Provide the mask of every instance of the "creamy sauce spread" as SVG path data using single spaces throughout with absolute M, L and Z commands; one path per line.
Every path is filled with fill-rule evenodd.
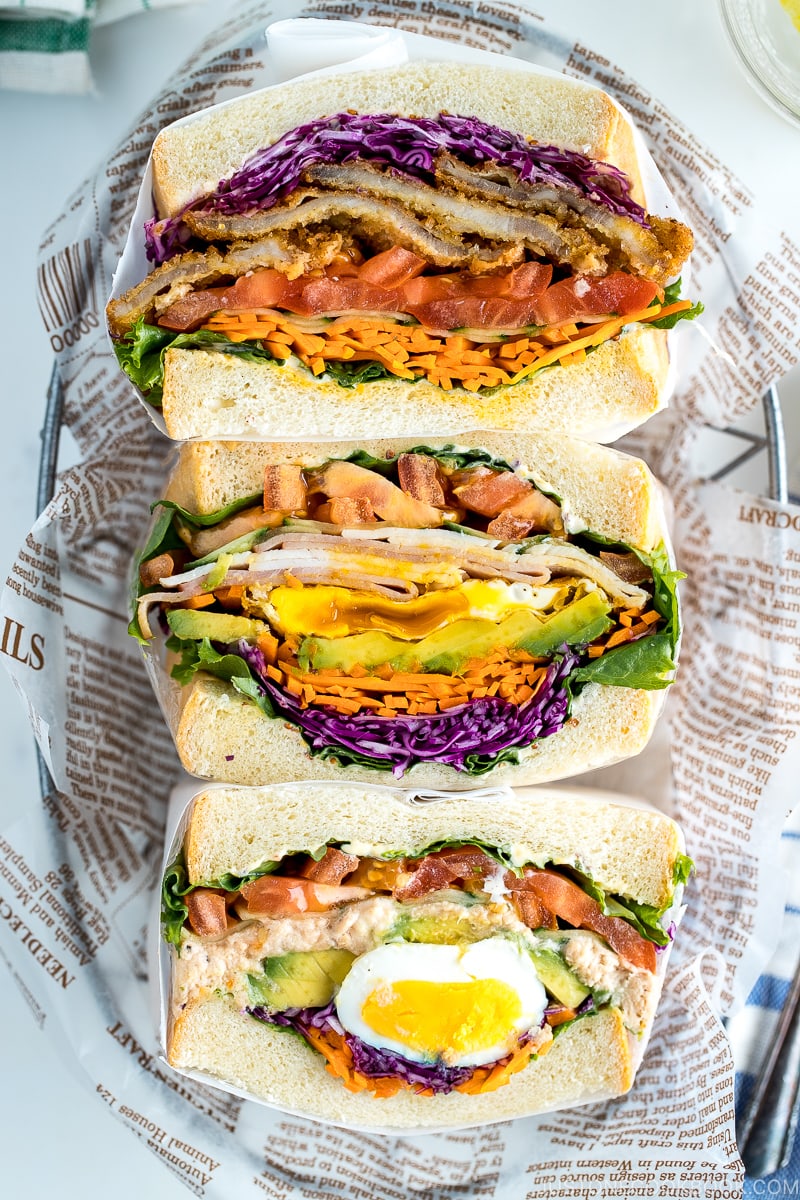
M 613 950 L 594 935 L 577 932 L 567 940 L 564 950 L 564 959 L 586 986 L 610 994 L 611 1003 L 620 1009 L 625 1026 L 637 1034 L 643 1032 L 654 1012 L 658 997 L 659 975 L 630 966 L 618 957 Z
M 201 937 L 184 929 L 179 956 L 175 958 L 172 994 L 173 1020 L 188 1002 L 217 991 L 231 995 L 243 1009 L 250 1003 L 247 974 L 261 974 L 263 959 L 293 952 L 343 949 L 359 956 L 380 945 L 393 931 L 400 921 L 432 920 L 462 930 L 465 939 L 503 931 L 523 937 L 531 946 L 554 944 L 560 949 L 568 965 L 586 986 L 606 993 L 620 1010 L 626 1027 L 638 1034 L 646 1027 L 657 1001 L 658 976 L 627 965 L 598 936 L 584 931 L 560 932 L 557 939 L 535 935 L 519 918 L 511 904 L 498 894 L 490 903 L 471 903 L 449 898 L 446 892 L 413 902 L 401 903 L 388 896 L 377 896 L 353 902 L 328 912 L 246 921 L 218 938 Z

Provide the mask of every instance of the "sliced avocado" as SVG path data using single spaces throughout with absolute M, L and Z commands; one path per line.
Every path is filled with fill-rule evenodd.
M 263 975 L 248 974 L 249 991 L 253 1004 L 262 1006 L 272 1011 L 281 1011 L 288 1008 L 322 1007 L 330 1002 L 338 985 L 342 982 L 351 967 L 354 957 L 351 952 L 340 948 L 321 951 L 293 952 L 263 960 Z
M 496 647 L 504 646 L 510 649 L 523 649 L 534 655 L 546 655 L 565 643 L 569 644 L 591 642 L 612 624 L 608 619 L 609 605 L 600 593 L 590 592 L 545 620 L 532 611 L 519 609 L 498 623 L 479 618 L 458 620 L 414 643 L 406 642 L 379 631 L 362 633 L 335 639 L 316 637 L 303 639 L 298 655 L 301 668 L 351 670 L 357 663 L 368 669 L 387 663 L 396 671 L 424 670 L 434 672 L 457 674 L 470 659 L 487 657 Z
M 609 618 L 610 604 L 600 592 L 591 591 L 534 626 L 529 626 L 526 633 L 521 627 L 517 639 L 513 644 L 515 648 L 525 650 L 536 656 L 549 654 L 565 643 L 569 645 L 589 643 L 609 629 L 612 623 Z M 516 613 L 506 620 L 513 622 L 522 614 Z M 512 636 L 517 630 L 510 624 L 509 631 Z
M 590 993 L 590 989 L 584 986 L 558 953 L 554 949 L 540 948 L 530 952 L 538 975 L 545 989 L 560 1003 L 570 1008 L 578 1008 Z
M 207 638 L 212 641 L 231 643 L 243 638 L 255 642 L 262 633 L 268 632 L 268 626 L 262 621 L 230 614 L 191 609 L 172 609 L 167 614 L 167 621 L 173 633 L 180 638 L 186 640 Z
M 405 913 L 391 931 L 391 937 L 401 937 L 407 942 L 449 945 L 482 940 L 491 934 L 484 924 L 479 925 L 470 920 L 469 911 L 466 907 L 456 920 L 428 915 L 413 916 Z

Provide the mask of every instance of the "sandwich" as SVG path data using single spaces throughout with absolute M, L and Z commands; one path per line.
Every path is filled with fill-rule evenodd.
M 475 427 L 525 430 L 546 425 L 607 442 L 648 417 L 664 403 L 669 372 L 665 330 L 702 308 L 680 297 L 680 273 L 692 247 L 692 232 L 676 219 L 648 212 L 633 130 L 623 113 L 602 91 L 577 80 L 502 66 L 417 61 L 403 66 L 295 81 L 248 95 L 170 126 L 157 135 L 152 154 L 154 213 L 143 234 L 151 268 L 140 253 L 133 286 L 116 290 L 107 308 L 108 326 L 120 364 L 150 403 L 160 408 L 170 437 L 280 437 L 302 417 L 308 438 L 359 437 L 372 434 L 377 410 L 386 435 L 451 434 Z
M 621 1096 L 630 1088 L 650 1032 L 691 866 L 676 824 L 656 811 L 610 803 L 606 793 L 530 789 L 481 799 L 460 796 L 416 806 L 387 789 L 303 784 L 272 788 L 207 790 L 194 800 L 184 842 L 164 874 L 162 923 L 168 987 L 165 1039 L 169 1064 L 269 1104 L 338 1125 L 398 1131 L 470 1126 Z
M 676 582 L 657 485 L 644 463 L 613 450 L 576 441 L 480 433 L 459 446 L 433 439 L 425 446 L 402 440 L 320 445 L 210 442 L 184 444 L 139 560 L 131 632 L 141 640 L 184 766 L 190 773 L 222 782 L 254 785 L 301 779 L 403 780 L 409 787 L 462 788 L 501 782 L 532 783 L 564 777 L 634 755 L 645 746 L 675 668 L 679 631 Z

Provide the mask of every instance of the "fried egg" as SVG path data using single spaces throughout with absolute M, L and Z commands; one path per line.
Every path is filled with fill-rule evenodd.
M 421 943 L 388 943 L 356 959 L 335 1000 L 338 1019 L 345 1030 L 373 1047 L 388 1050 L 418 1063 L 441 1060 L 449 1066 L 482 1066 L 496 1061 L 514 1050 L 522 1033 L 541 1025 L 547 1001 L 545 992 L 527 951 L 506 938 L 494 937 L 467 945 L 437 945 Z
M 482 618 L 498 622 L 519 609 L 541 611 L 553 605 L 567 590 L 562 584 L 534 587 L 525 583 L 470 579 L 455 587 L 439 587 L 416 598 L 397 601 L 340 586 L 276 587 L 269 592 L 269 607 L 261 605 L 274 627 L 285 634 L 343 637 L 353 633 L 377 630 L 405 639 L 422 638 L 459 618 Z

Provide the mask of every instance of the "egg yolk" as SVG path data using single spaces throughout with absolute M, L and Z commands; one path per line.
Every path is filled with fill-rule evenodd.
M 470 580 L 458 587 L 434 590 L 411 600 L 397 601 L 336 586 L 321 586 L 297 588 L 279 586 L 271 591 L 269 598 L 283 633 L 338 637 L 361 631 L 378 630 L 405 639 L 423 638 L 461 616 L 478 615 L 499 621 L 511 612 L 530 606 L 530 600 L 516 599 L 506 583 L 499 581 L 478 581 Z
M 398 1042 L 419 1053 L 449 1061 L 501 1045 L 511 1037 L 522 1014 L 520 997 L 515 989 L 498 979 L 483 978 L 464 982 L 440 983 L 422 980 L 405 980 L 382 984 L 369 994 L 363 1004 L 361 1014 L 364 1021 L 379 1036 Z

